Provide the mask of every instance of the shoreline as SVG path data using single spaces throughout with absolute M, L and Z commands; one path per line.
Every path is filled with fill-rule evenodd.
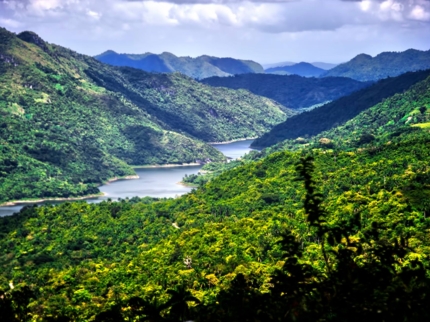
M 99 197 L 106 195 L 105 193 L 101 192 L 97 194 L 88 195 L 77 197 L 63 197 L 40 199 L 33 199 L 16 200 L 5 202 L 0 204 L 0 207 L 4 207 L 17 206 L 23 204 L 37 204 L 49 201 L 75 201 L 82 200 L 91 199 Z M 99 187 L 103 185 L 108 184 L 115 181 L 122 180 L 137 179 L 140 177 L 137 175 L 129 175 L 131 176 L 120 177 L 116 177 L 109 179 L 101 184 Z
M 247 138 L 237 139 L 233 140 L 220 142 L 207 142 L 207 144 L 214 145 L 228 144 L 236 142 L 244 141 L 249 140 L 254 140 L 258 138 L 259 137 L 251 137 Z
M 205 164 L 197 163 L 185 163 L 183 164 L 173 164 L 155 165 L 148 165 L 134 166 L 130 166 L 134 169 L 138 169 L 153 168 L 161 168 L 178 167 L 197 166 L 202 166 Z

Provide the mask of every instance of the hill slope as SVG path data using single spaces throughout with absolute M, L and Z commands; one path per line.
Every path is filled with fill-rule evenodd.
M 286 66 L 270 68 L 266 69 L 265 72 L 271 74 L 288 75 L 292 75 L 292 74 L 301 76 L 306 77 L 317 77 L 321 75 L 326 72 L 326 70 L 321 68 L 319 68 L 309 63 L 303 62 L 301 62 L 290 66 Z
M 220 58 L 203 55 L 196 58 L 186 57 L 179 57 L 167 52 L 157 55 L 158 54 L 147 53 L 139 55 L 137 54 L 119 54 L 110 50 L 94 57 L 102 62 L 115 66 L 126 66 L 141 69 L 150 72 L 171 73 L 175 71 L 196 79 L 201 79 L 213 76 L 227 76 L 236 74 L 251 73 L 263 73 L 264 71 L 261 65 L 255 62 L 247 60 L 242 60 L 230 58 Z
M 27 310 L 45 319 L 56 317 L 72 317 L 76 320 L 90 320 L 101 311 L 120 305 L 127 307 L 119 314 L 126 314 L 133 310 L 133 304 L 127 300 L 138 295 L 149 302 L 143 302 L 148 306 L 156 300 L 164 304 L 169 299 L 166 289 L 180 285 L 187 288 L 202 303 L 195 308 L 199 321 L 208 321 L 208 313 L 213 317 L 210 321 L 244 321 L 228 318 L 238 301 L 231 300 L 231 306 L 216 305 L 224 291 L 240 289 L 235 278 L 241 275 L 245 276 L 247 292 L 278 294 L 272 282 L 286 262 L 297 262 L 296 253 L 286 255 L 280 241 L 287 231 L 303 252 L 299 265 L 309 265 L 314 268 L 305 275 L 306 280 L 320 280 L 331 269 L 321 252 L 321 240 L 313 228 L 309 227 L 303 207 L 305 192 L 302 183 L 297 180 L 296 164 L 303 153 L 279 152 L 257 162 L 251 162 L 223 174 L 202 188 L 180 198 L 161 201 L 147 200 L 129 200 L 118 203 L 106 202 L 96 205 L 72 203 L 23 209 L 18 216 L 0 218 L 0 288 L 7 289 L 11 280 L 17 289 L 23 285 L 32 285 L 38 292 Z M 316 190 L 322 194 L 330 226 L 348 225 L 351 241 L 363 240 L 371 233 L 378 246 L 395 244 L 400 238 L 405 239 L 404 260 L 396 261 L 396 271 L 409 266 L 411 261 L 417 260 L 427 268 L 430 242 L 427 234 L 430 224 L 423 213 L 430 190 L 428 159 L 430 149 L 428 132 L 422 130 L 415 133 L 403 134 L 393 139 L 392 145 L 382 145 L 376 151 L 329 152 L 314 151 L 316 170 L 314 175 Z M 363 252 L 355 253 L 355 260 L 349 264 L 348 278 L 353 268 L 365 266 L 372 251 L 365 247 Z M 339 295 L 339 300 L 349 298 L 355 287 L 337 287 L 325 297 L 332 299 Z M 363 278 L 366 285 L 361 294 L 366 294 L 353 302 L 349 310 L 362 302 L 379 285 Z M 347 248 L 340 242 L 326 244 L 332 264 L 338 250 Z M 280 315 L 257 302 L 247 308 L 253 312 Z M 294 302 L 285 304 L 285 295 L 280 305 L 295 307 L 300 299 L 294 294 Z M 384 301 L 378 314 L 388 314 Z M 301 277 L 295 269 L 292 285 Z M 214 309 L 204 314 L 205 306 L 209 306 Z M 273 316 L 260 321 L 276 321 Z M 315 289 L 311 288 L 311 296 L 316 296 Z M 191 260 L 188 265 L 183 263 L 186 258 Z M 306 302 L 304 312 L 310 308 Z M 372 295 L 380 299 L 380 293 Z M 402 300 L 394 305 L 402 305 Z
M 258 74 L 244 74 L 230 77 L 213 77 L 201 80 L 202 83 L 217 87 L 225 87 L 235 89 L 245 89 L 255 94 L 270 98 L 280 103 L 289 108 L 297 109 L 303 108 L 333 100 L 370 85 L 356 81 L 351 79 L 334 77 L 320 79 L 303 77 L 295 75 L 280 75 Z
M 313 136 L 337 126 L 351 119 L 363 111 L 375 105 L 385 99 L 397 93 L 401 93 L 416 83 L 425 80 L 430 74 L 430 70 L 425 71 L 412 72 L 393 78 L 382 80 L 369 87 L 354 93 L 308 112 L 297 115 L 274 127 L 271 131 L 254 141 L 252 145 L 258 147 L 267 147 L 287 139 L 295 139 L 299 137 L 306 137 Z
M 364 54 L 357 55 L 357 56 L 348 62 L 341 64 L 321 75 L 321 77 L 331 77 L 336 76 L 352 78 L 361 81 L 373 81 L 389 77 L 393 77 L 411 71 L 425 70 L 430 68 L 430 50 L 424 51 L 410 49 L 403 52 L 384 52 L 374 57 Z
M 222 160 L 223 156 L 213 148 L 196 139 L 199 134 L 205 133 L 200 139 L 211 141 L 222 141 L 256 135 L 285 118 L 285 108 L 267 99 L 258 97 L 245 92 L 241 93 L 219 89 L 215 91 L 182 75 L 151 75 L 142 71 L 130 69 L 120 69 L 103 64 L 92 58 L 55 45 L 46 43 L 34 33 L 24 32 L 17 36 L 5 30 L 0 29 L 0 164 L 0 202 L 18 199 L 79 196 L 98 192 L 96 185 L 111 178 L 131 175 L 135 173 L 129 165 L 195 162 L 196 159 Z M 190 126 L 197 119 L 195 127 Z

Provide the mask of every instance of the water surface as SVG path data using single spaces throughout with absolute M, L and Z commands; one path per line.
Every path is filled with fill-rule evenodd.
M 158 198 L 179 196 L 191 191 L 191 187 L 184 186 L 179 183 L 186 174 L 197 174 L 202 166 L 180 166 L 176 167 L 142 168 L 135 170 L 140 179 L 120 180 L 109 183 L 99 187 L 100 191 L 106 195 L 95 198 L 85 200 L 90 203 L 97 203 L 109 199 L 116 200 L 120 198 L 124 199 L 128 197 L 130 198 L 135 196 L 142 197 L 149 196 Z M 248 140 L 222 144 L 214 144 L 212 145 L 229 158 L 235 159 L 252 150 L 249 147 L 253 140 Z M 20 204 L 13 206 L 0 207 L 0 216 L 7 216 L 17 212 L 27 204 Z M 56 204 L 61 203 L 61 201 L 47 201 L 43 203 Z

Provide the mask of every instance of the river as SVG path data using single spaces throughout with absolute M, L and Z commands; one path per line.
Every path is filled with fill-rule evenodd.
M 141 197 L 147 196 L 160 198 L 165 197 L 175 197 L 189 192 L 192 188 L 184 186 L 179 183 L 186 174 L 197 174 L 202 166 L 180 166 L 176 167 L 140 168 L 135 169 L 136 173 L 140 179 L 120 180 L 109 183 L 99 187 L 100 191 L 105 194 L 97 198 L 85 200 L 90 203 L 97 203 L 109 199 L 116 200 L 119 198 L 123 198 L 136 196 Z M 221 152 L 228 157 L 235 159 L 242 156 L 251 150 L 249 147 L 253 140 L 246 140 L 223 144 L 211 144 Z M 12 206 L 0 207 L 0 216 L 7 216 L 17 212 L 27 204 L 19 204 Z M 60 202 L 47 201 L 47 203 L 55 204 Z

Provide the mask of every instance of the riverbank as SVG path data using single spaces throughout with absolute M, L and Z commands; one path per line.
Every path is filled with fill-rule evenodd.
M 184 163 L 182 164 L 173 164 L 155 165 L 149 165 L 135 166 L 131 166 L 132 168 L 137 169 L 156 168 L 165 168 L 178 167 L 197 166 L 204 165 L 200 163 Z
M 254 140 L 259 137 L 250 137 L 248 138 L 238 139 L 234 140 L 219 142 L 208 142 L 207 144 L 213 145 L 224 144 L 228 144 L 238 142 L 249 140 Z
M 16 206 L 22 204 L 35 204 L 52 201 L 73 201 L 84 200 L 89 199 L 96 198 L 106 195 L 102 192 L 101 192 L 97 194 L 86 195 L 78 197 L 70 197 L 38 199 L 29 199 L 9 201 L 4 203 L 0 203 L 0 207 Z M 116 177 L 112 178 L 103 183 L 99 187 L 106 184 L 120 180 L 139 179 L 139 175 L 130 175 L 132 176 Z

